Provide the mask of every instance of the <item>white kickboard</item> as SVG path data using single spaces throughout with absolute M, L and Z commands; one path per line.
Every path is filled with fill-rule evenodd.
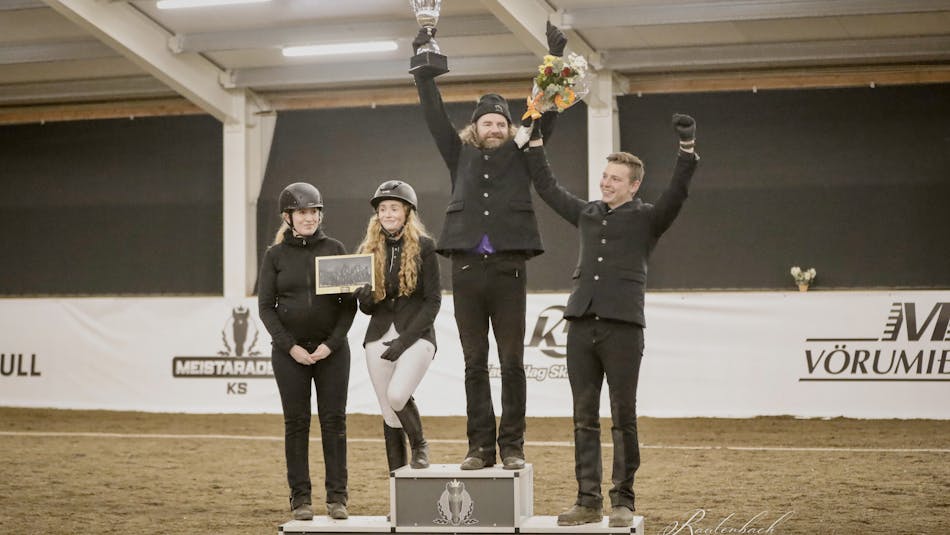
M 391 522 L 384 516 L 352 516 L 344 520 L 331 519 L 327 516 L 315 516 L 311 521 L 293 520 L 279 526 L 278 533 L 391 533 Z
M 520 528 L 520 533 L 524 534 L 539 533 L 581 534 L 594 533 L 618 533 L 644 535 L 644 517 L 634 515 L 632 526 L 628 527 L 609 527 L 606 515 L 600 523 L 591 523 L 574 526 L 557 526 L 557 516 L 532 516 L 523 521 Z

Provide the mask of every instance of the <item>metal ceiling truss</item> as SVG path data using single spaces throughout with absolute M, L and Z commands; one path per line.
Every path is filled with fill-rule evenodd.
M 725 45 L 606 51 L 607 64 L 613 69 L 623 71 L 656 71 L 661 70 L 760 67 L 779 67 L 800 64 L 841 64 L 876 62 L 918 62 L 945 61 L 950 59 L 950 36 L 895 38 L 757 44 L 753 45 Z
M 595 28 L 740 21 L 841 16 L 874 15 L 947 11 L 950 7 L 946 0 L 834 0 L 737 0 L 710 2 L 693 1 L 670 1 L 636 5 L 571 9 L 561 12 L 560 17 L 565 26 L 573 28 Z
M 413 20 L 390 20 L 342 23 L 313 24 L 292 27 L 177 34 L 170 39 L 169 48 L 175 53 L 267 48 L 277 48 L 290 45 L 301 45 L 389 39 L 411 41 L 419 30 L 418 24 Z M 448 17 L 439 20 L 438 29 L 441 34 L 456 37 L 505 34 L 509 31 L 498 19 L 489 15 L 464 17 Z
M 103 101 L 122 99 L 137 99 L 167 97 L 176 94 L 168 87 L 149 75 L 129 77 L 26 83 L 4 85 L 0 84 L 0 101 L 7 105 L 23 105 L 46 104 L 64 102 Z
M 547 53 L 547 42 L 545 34 L 545 23 L 556 15 L 555 10 L 542 0 L 482 0 L 482 4 L 497 18 L 524 44 L 540 58 Z M 591 65 L 595 68 L 601 68 L 600 54 L 577 32 L 575 28 L 563 28 L 568 38 L 567 51 L 574 52 L 587 58 Z M 558 24 L 560 20 L 553 20 L 552 23 Z
M 377 82 L 381 83 L 399 81 L 410 82 L 412 78 L 408 73 L 408 60 L 403 61 L 389 61 L 327 64 L 317 68 L 310 64 L 278 67 L 270 67 L 239 69 L 229 72 L 223 80 L 224 87 L 254 87 L 260 89 L 291 89 L 295 86 L 310 85 L 340 85 L 370 82 Z M 449 68 L 458 73 L 464 73 L 465 78 L 491 76 L 499 77 L 528 76 L 537 68 L 537 58 L 527 54 L 506 56 L 449 57 Z M 444 77 L 451 80 L 454 76 L 451 71 Z
M 0 11 L 10 11 L 30 9 L 47 8 L 46 4 L 39 0 L 5 0 L 0 3 Z
M 48 43 L 36 43 L 17 45 L 0 46 L 0 65 L 61 61 L 115 57 L 117 52 L 97 40 L 82 40 L 82 41 Z
M 233 95 L 219 85 L 220 69 L 207 59 L 197 54 L 175 55 L 169 51 L 167 45 L 170 34 L 148 17 L 126 2 L 103 2 L 95 0 L 44 0 L 47 5 L 88 31 L 92 35 L 218 119 L 224 122 L 243 122 L 244 109 L 237 106 Z
M 0 101 L 17 104 L 125 98 L 151 98 L 178 93 L 221 120 L 235 120 L 240 113 L 231 99 L 233 90 L 254 88 L 261 91 L 295 90 L 310 85 L 324 88 L 409 82 L 405 60 L 240 68 L 226 72 L 202 54 L 228 50 L 272 48 L 288 45 L 390 38 L 406 43 L 419 28 L 414 20 L 354 22 L 172 35 L 129 2 L 120 0 L 7 0 L 0 3 L 0 10 L 44 8 L 48 5 L 86 29 L 96 39 L 0 45 L 0 65 L 98 59 L 124 55 L 158 80 L 135 76 L 85 80 L 0 85 Z M 438 26 L 444 36 L 515 35 L 531 52 L 512 50 L 512 55 L 452 56 L 447 81 L 470 79 L 518 79 L 531 73 L 547 47 L 544 32 L 544 20 L 552 20 L 569 34 L 568 49 L 587 57 L 595 71 L 609 69 L 616 74 L 749 68 L 898 63 L 913 64 L 950 61 L 950 35 L 776 43 L 594 50 L 579 33 L 605 27 L 815 17 L 931 12 L 949 10 L 948 0 L 837 0 L 719 0 L 712 2 L 679 0 L 603 8 L 583 8 L 555 11 L 545 0 L 481 0 L 491 14 L 442 18 Z

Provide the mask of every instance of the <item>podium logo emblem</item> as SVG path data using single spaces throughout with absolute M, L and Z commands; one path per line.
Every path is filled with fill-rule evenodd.
M 434 524 L 458 526 L 463 525 L 467 526 L 478 524 L 478 520 L 472 517 L 472 513 L 474 509 L 474 502 L 471 498 L 470 494 L 465 490 L 465 484 L 457 480 L 453 480 L 445 484 L 445 489 L 441 495 L 437 503 L 437 508 L 440 518 L 433 520 Z

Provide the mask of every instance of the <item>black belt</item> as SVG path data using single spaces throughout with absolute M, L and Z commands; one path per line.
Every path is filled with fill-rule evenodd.
M 493 253 L 479 253 L 468 251 L 458 251 L 452 253 L 451 257 L 453 261 L 457 260 L 462 261 L 491 260 L 527 260 L 530 256 L 522 251 L 501 251 Z
M 588 313 L 581 316 L 570 319 L 573 321 L 594 321 L 602 323 L 625 325 L 638 325 L 634 322 L 631 322 L 618 319 L 606 318 L 593 314 Z

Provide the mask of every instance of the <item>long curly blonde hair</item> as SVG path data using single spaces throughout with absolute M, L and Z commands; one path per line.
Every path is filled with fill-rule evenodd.
M 430 237 L 424 225 L 414 209 L 405 203 L 401 203 L 407 211 L 406 219 L 402 232 L 403 243 L 399 276 L 399 296 L 408 296 L 415 290 L 418 282 L 419 265 L 421 260 L 421 237 Z M 361 254 L 374 254 L 374 272 L 384 279 L 377 281 L 373 295 L 374 302 L 382 301 L 386 296 L 386 287 L 384 278 L 387 256 L 386 235 L 377 216 L 373 215 L 369 220 L 365 236 L 357 251 Z

